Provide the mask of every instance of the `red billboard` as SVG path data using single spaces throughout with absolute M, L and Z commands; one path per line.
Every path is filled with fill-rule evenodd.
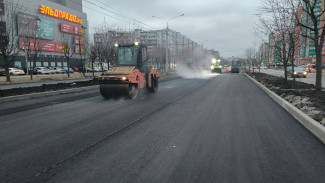
M 74 34 L 74 26 L 66 23 L 61 23 L 61 32 L 70 33 L 70 34 Z
M 39 45 L 41 46 L 39 46 L 42 51 L 55 52 L 55 44 L 54 42 L 42 41 L 44 40 L 40 41 L 39 40 Z
M 43 51 L 54 52 L 56 51 L 56 44 L 55 42 L 51 42 L 42 40 L 34 39 L 24 38 L 20 38 L 19 43 L 20 41 L 19 47 L 20 45 L 20 49 L 37 50 Z
M 74 34 L 83 36 L 84 34 L 85 36 L 85 30 L 83 28 L 76 26 L 74 28 Z
M 77 45 L 84 45 L 85 43 L 85 38 L 80 36 L 75 36 L 74 43 Z
M 56 43 L 56 52 L 61 52 L 62 53 L 63 52 L 64 44 L 62 43 Z
M 86 52 L 85 47 L 82 45 L 81 44 L 79 48 L 79 45 L 76 45 L 75 48 L 75 53 L 78 54 L 81 52 L 81 54 L 85 54 Z

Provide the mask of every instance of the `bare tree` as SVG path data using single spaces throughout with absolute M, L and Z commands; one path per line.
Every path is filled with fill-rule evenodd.
M 5 17 L 0 16 L 0 54 L 4 61 L 6 77 L 6 82 L 11 82 L 9 72 L 9 57 L 11 57 L 16 56 L 19 52 L 19 46 L 17 43 L 19 38 L 15 31 L 16 29 L 16 19 L 15 14 L 17 11 L 21 6 L 19 2 L 15 3 L 13 3 L 8 1 L 7 0 L 6 5 L 4 12 L 5 12 Z
M 294 70 L 294 54 L 297 48 L 296 45 L 299 39 L 299 34 L 297 31 L 297 23 L 295 17 L 297 13 L 298 9 L 291 8 L 292 4 L 288 1 L 278 0 L 266 0 L 263 6 L 260 7 L 259 18 L 260 26 L 261 30 L 268 33 L 272 35 L 275 41 L 274 47 L 275 51 L 275 57 L 281 61 L 284 67 L 284 71 L 285 83 L 287 83 L 287 79 L 288 73 L 287 69 L 289 61 L 290 61 Z
M 319 3 L 319 0 L 288 0 L 291 4 L 291 9 L 300 9 L 301 11 L 296 13 L 295 16 L 298 26 L 308 31 L 301 31 L 301 36 L 308 38 L 313 42 L 315 46 L 316 58 L 316 81 L 315 85 L 318 92 L 322 89 L 322 52 L 325 36 L 325 25 L 324 21 L 325 11 L 325 3 L 323 2 Z M 309 21 L 306 21 L 306 19 L 301 18 L 302 14 L 305 14 L 308 18 Z
M 69 78 L 70 76 L 70 60 L 74 54 L 74 48 L 75 48 L 73 44 L 72 43 L 70 36 L 65 34 L 62 34 L 62 40 L 63 46 L 62 48 L 63 54 L 67 62 L 67 72 Z

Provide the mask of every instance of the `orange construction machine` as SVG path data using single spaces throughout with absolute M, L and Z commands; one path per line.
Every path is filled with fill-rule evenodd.
M 124 96 L 126 96 L 132 99 L 136 98 L 139 92 L 139 89 L 146 88 L 151 92 L 157 92 L 158 88 L 158 80 L 160 77 L 160 73 L 155 69 L 148 66 L 147 63 L 148 58 L 147 55 L 147 47 L 139 45 L 137 42 L 133 45 L 129 45 L 121 46 L 117 45 L 117 61 L 116 65 L 107 71 L 98 78 L 100 85 L 100 91 L 101 95 L 105 98 L 114 98 Z

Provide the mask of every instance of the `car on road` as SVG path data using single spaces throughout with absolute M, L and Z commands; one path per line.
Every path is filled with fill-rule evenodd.
M 316 70 L 316 65 L 312 64 L 314 65 L 310 65 L 306 66 L 308 69 L 309 73 L 310 73 L 314 70 Z
M 1 67 L 0 68 L 0 76 L 5 76 L 6 75 L 5 72 L 5 68 Z
M 25 75 L 25 72 L 23 70 L 16 68 L 9 68 L 9 74 L 12 75 Z
M 288 67 L 287 72 L 288 70 L 288 75 L 290 75 L 292 77 L 297 77 L 297 78 L 301 77 L 306 78 L 308 74 L 308 68 L 304 67 L 294 67 L 294 71 L 292 73 L 292 67 Z
M 34 69 L 34 74 L 41 74 L 39 75 L 46 74 L 50 74 L 50 70 L 45 67 L 37 67 L 35 68 Z

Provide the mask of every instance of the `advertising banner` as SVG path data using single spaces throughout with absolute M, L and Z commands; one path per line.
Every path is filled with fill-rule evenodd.
M 20 38 L 19 43 L 20 43 L 19 45 L 20 49 L 38 50 L 43 51 L 54 52 L 56 51 L 55 48 L 56 43 L 47 41 L 34 39 L 24 38 Z
M 4 15 L 5 14 L 4 5 L 4 1 L 2 0 L 0 0 L 0 15 Z
M 56 52 L 64 53 L 63 52 L 64 44 L 62 43 L 56 43 Z
M 18 13 L 17 16 L 17 20 L 18 34 L 19 36 L 37 38 L 51 40 L 55 39 L 54 38 L 54 22 L 51 20 L 40 18 L 36 16 L 23 13 Z
M 74 34 L 83 36 L 84 34 L 85 36 L 85 30 L 83 28 L 76 26 L 74 28 Z
M 83 47 L 81 44 L 79 48 L 79 45 L 76 45 L 75 48 L 75 53 L 77 54 L 82 53 L 80 54 L 85 54 L 86 53 L 84 45 Z
M 75 36 L 75 41 L 73 42 L 77 45 L 84 45 L 85 43 L 85 38 L 80 36 Z
M 55 44 L 54 42 L 50 42 L 41 40 L 42 41 L 39 41 L 40 48 L 42 51 L 55 52 L 56 50 Z
M 66 23 L 61 23 L 61 32 L 70 33 L 70 34 L 74 34 L 74 26 Z

